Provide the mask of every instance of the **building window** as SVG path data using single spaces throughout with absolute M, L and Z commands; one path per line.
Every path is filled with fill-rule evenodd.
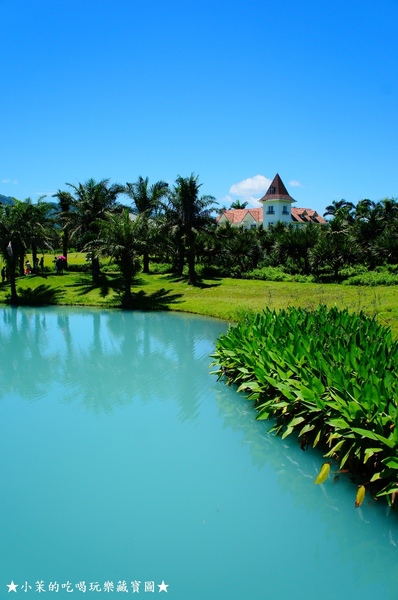
M 274 222 L 269 222 L 268 225 L 269 228 L 272 228 L 274 224 Z
M 269 189 L 269 193 L 271 194 L 275 194 L 276 189 L 275 188 L 275 187 L 271 185 Z
M 289 214 L 289 210 L 287 205 L 284 205 L 282 210 L 282 214 L 286 215 Z
M 268 206 L 267 211 L 266 215 L 267 214 L 274 214 L 274 206 Z

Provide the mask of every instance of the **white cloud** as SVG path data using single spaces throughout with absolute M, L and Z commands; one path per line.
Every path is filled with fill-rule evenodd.
M 239 196 L 240 200 L 248 202 L 250 205 L 256 203 L 264 194 L 273 180 L 269 179 L 262 175 L 257 175 L 243 180 L 231 186 L 229 192 L 235 196 Z
M 6 184 L 12 184 L 17 185 L 18 183 L 18 181 L 14 179 L 6 178 L 1 181 L 1 183 Z
M 301 183 L 297 180 L 291 180 L 289 183 L 290 186 L 293 187 L 303 187 Z
M 249 196 L 253 194 L 260 193 L 264 194 L 267 189 L 271 183 L 271 180 L 262 175 L 256 175 L 256 176 L 243 180 L 240 182 L 232 185 L 229 191 L 235 195 L 240 195 Z

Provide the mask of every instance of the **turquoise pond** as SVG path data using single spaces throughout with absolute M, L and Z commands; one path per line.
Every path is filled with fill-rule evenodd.
M 398 599 L 398 513 L 368 498 L 360 508 L 354 508 L 355 486 L 344 476 L 330 479 L 321 487 L 313 483 L 324 459 L 317 450 L 302 451 L 294 439 L 283 440 L 267 433 L 268 423 L 255 421 L 255 411 L 243 396 L 211 375 L 209 355 L 219 334 L 227 329 L 225 322 L 173 313 L 147 313 L 49 307 L 41 308 L 0 308 L 1 435 L 0 556 L 0 598 L 31 597 L 59 598 L 105 596 L 165 597 L 174 600 L 329 600 L 355 598 Z

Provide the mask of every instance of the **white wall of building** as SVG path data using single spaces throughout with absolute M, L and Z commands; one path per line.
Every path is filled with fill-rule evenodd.
M 268 227 L 280 222 L 288 224 L 292 222 L 291 211 L 291 203 L 286 200 L 271 199 L 263 203 L 263 222 L 264 228 L 268 228 Z

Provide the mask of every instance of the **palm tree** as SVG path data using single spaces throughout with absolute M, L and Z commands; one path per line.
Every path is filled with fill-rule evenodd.
M 332 216 L 336 226 L 338 226 L 340 230 L 345 227 L 353 221 L 353 216 L 354 204 L 343 199 L 338 201 L 334 201 L 329 205 L 327 206 L 323 216 Z
M 162 198 L 167 194 L 168 184 L 161 180 L 150 186 L 148 176 L 144 179 L 141 175 L 136 183 L 126 183 L 125 192 L 133 202 L 133 212 L 138 215 L 145 214 L 149 217 L 151 217 L 156 213 L 160 206 Z
M 368 267 L 372 269 L 377 265 L 379 261 L 382 262 L 381 256 L 377 255 L 374 250 L 374 245 L 376 240 L 383 231 L 384 225 L 378 218 L 378 204 L 368 199 L 362 199 L 357 204 L 355 208 L 355 217 L 350 229 L 350 232 L 357 245 L 358 252 L 357 261 L 367 264 Z
M 149 273 L 149 258 L 150 228 L 149 221 L 153 216 L 157 214 L 161 205 L 161 200 L 167 195 L 168 185 L 165 181 L 159 181 L 150 186 L 148 176 L 145 179 L 140 176 L 137 182 L 133 183 L 126 183 L 125 192 L 128 197 L 133 201 L 133 214 L 142 216 L 141 222 L 143 262 L 143 273 Z
M 73 204 L 73 211 L 70 211 L 69 216 L 71 225 L 70 238 L 77 238 L 80 247 L 85 247 L 95 240 L 96 240 L 99 234 L 102 222 L 108 218 L 110 214 L 120 211 L 120 207 L 117 203 L 117 199 L 118 195 L 124 192 L 124 187 L 119 184 L 115 184 L 109 185 L 109 179 L 104 179 L 97 183 L 94 179 L 89 179 L 86 183 L 75 185 L 66 183 L 74 191 Z M 98 257 L 94 251 L 91 262 L 93 282 L 98 283 L 100 274 Z
M 338 282 L 340 270 L 344 267 L 349 265 L 355 263 L 358 255 L 358 249 L 355 242 L 346 230 L 340 230 L 329 225 L 322 227 L 318 234 L 318 238 L 314 247 L 310 250 L 309 255 L 311 266 L 311 270 L 316 277 L 325 272 L 325 267 L 332 271 L 334 280 Z
M 227 228 L 224 232 L 225 238 L 220 254 L 223 262 L 224 270 L 227 276 L 242 277 L 244 273 L 256 268 L 261 256 L 261 249 L 256 230 L 243 227 L 231 227 L 230 235 L 226 235 L 228 231 Z
M 230 209 L 245 209 L 248 204 L 248 202 L 247 201 L 241 202 L 240 200 L 236 200 L 231 204 Z
M 310 263 L 310 255 L 318 240 L 320 231 L 318 226 L 313 223 L 309 223 L 298 228 L 293 225 L 289 225 L 280 231 L 275 241 L 273 250 L 274 255 L 278 257 L 278 264 L 283 265 L 293 274 L 300 273 L 300 274 L 309 275 L 311 270 Z
M 102 220 L 106 219 L 109 213 L 116 211 L 119 207 L 117 204 L 117 198 L 119 194 L 123 193 L 124 187 L 119 184 L 115 184 L 109 185 L 109 179 L 104 179 L 97 183 L 94 179 L 90 179 L 86 182 L 77 185 L 66 183 L 74 191 L 73 202 L 73 212 L 69 212 L 72 224 L 71 232 L 71 237 L 77 237 L 81 246 L 83 246 L 96 238 L 100 230 L 100 225 Z
M 376 204 L 369 199 L 363 199 L 359 200 L 355 207 L 354 211 L 354 217 L 355 221 L 367 221 L 371 213 L 375 208 Z
M 392 226 L 396 226 L 398 219 L 398 198 L 384 198 L 377 204 L 375 208 L 378 220 L 382 222 L 385 227 L 389 228 Z
M 97 239 L 90 243 L 88 247 L 98 251 L 102 255 L 111 257 L 120 269 L 124 282 L 124 292 L 123 301 L 126 306 L 130 306 L 132 298 L 131 289 L 132 282 L 134 277 L 139 270 L 139 262 L 137 258 L 138 245 L 137 236 L 137 232 L 140 225 L 140 217 L 135 221 L 131 220 L 129 212 L 126 207 L 121 214 L 112 214 L 105 220 L 101 222 L 99 234 Z
M 24 261 L 27 250 L 31 247 L 33 267 L 35 268 L 38 263 L 37 256 L 38 249 L 46 247 L 51 248 L 51 239 L 53 234 L 49 214 L 52 208 L 50 204 L 43 202 L 44 195 L 34 204 L 29 197 L 25 201 L 15 200 L 14 205 L 0 205 L 0 235 L 1 253 L 7 266 L 11 287 L 11 302 L 17 303 L 16 283 L 17 271 L 20 275 L 24 275 Z
M 47 202 L 42 201 L 45 196 L 41 196 L 37 203 L 32 203 L 30 198 L 26 199 L 23 204 L 24 210 L 24 220 L 26 235 L 26 239 L 27 245 L 31 247 L 33 264 L 35 271 L 38 264 L 37 254 L 40 248 L 43 253 L 44 247 L 52 248 L 51 242 L 54 234 L 52 226 L 52 222 L 50 217 L 53 207 Z
M 0 205 L 0 251 L 4 261 L 7 265 L 8 277 L 11 288 L 11 303 L 15 305 L 18 303 L 18 297 L 16 287 L 17 267 L 20 262 L 22 256 L 22 265 L 23 263 L 26 249 L 26 245 L 23 236 L 24 223 L 21 219 L 21 212 L 17 203 L 16 205 Z
M 174 232 L 177 248 L 177 275 L 182 276 L 185 259 L 186 255 L 188 266 L 188 284 L 196 284 L 195 258 L 195 250 L 196 238 L 198 231 L 212 222 L 211 213 L 211 207 L 215 202 L 214 197 L 208 195 L 199 197 L 199 189 L 202 185 L 198 183 L 198 176 L 190 175 L 192 176 L 184 178 L 178 175 L 174 188 L 169 195 L 168 205 L 166 208 L 166 217 Z
M 58 198 L 58 202 L 59 210 L 58 219 L 60 224 L 62 228 L 62 253 L 66 260 L 67 265 L 67 260 L 69 244 L 70 232 L 70 220 L 71 208 L 72 208 L 74 199 L 71 193 L 67 191 L 58 190 L 57 194 L 53 194 L 53 197 Z

